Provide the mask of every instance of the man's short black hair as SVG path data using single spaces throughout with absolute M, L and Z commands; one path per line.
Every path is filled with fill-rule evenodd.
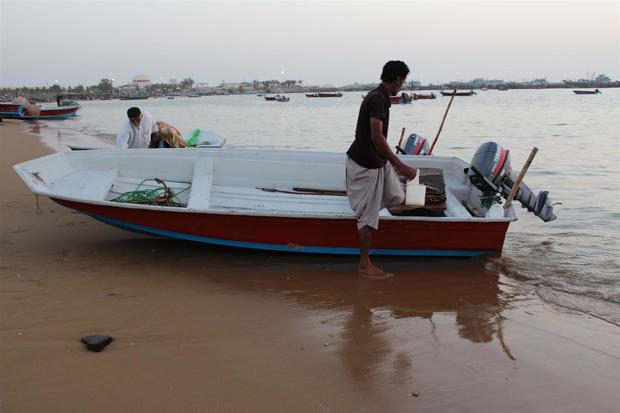
M 381 76 L 381 80 L 388 82 L 392 82 L 395 81 L 397 76 L 399 76 L 404 79 L 406 78 L 410 71 L 407 65 L 402 61 L 396 61 L 392 60 L 387 62 L 384 66 Z
M 127 110 L 127 114 L 128 118 L 135 118 L 141 115 L 141 110 L 137 107 L 132 107 Z

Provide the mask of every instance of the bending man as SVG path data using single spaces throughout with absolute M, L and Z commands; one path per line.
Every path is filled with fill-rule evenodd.
M 146 111 L 142 112 L 138 107 L 132 107 L 127 110 L 128 118 L 121 128 L 117 136 L 116 143 L 116 147 L 121 149 L 132 148 L 148 148 L 151 141 L 159 139 L 159 130 L 152 116 Z
M 388 61 L 383 68 L 380 85 L 366 95 L 360 107 L 354 141 L 347 152 L 346 175 L 346 184 L 349 203 L 356 215 L 360 244 L 360 259 L 358 270 L 360 274 L 373 278 L 382 278 L 386 276 L 382 270 L 372 264 L 369 254 L 372 235 L 378 228 L 380 210 L 385 207 L 402 204 L 405 198 L 404 189 L 396 171 L 407 179 L 414 179 L 416 171 L 404 164 L 391 150 L 387 142 L 389 120 L 390 96 L 396 95 L 400 90 L 409 72 L 407 65 L 401 61 Z

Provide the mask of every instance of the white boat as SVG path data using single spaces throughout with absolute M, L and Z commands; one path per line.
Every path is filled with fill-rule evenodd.
M 198 148 L 219 148 L 223 147 L 226 142 L 226 138 L 220 134 L 212 131 L 201 130 L 198 136 L 195 147 Z M 74 151 L 78 151 L 100 149 L 105 149 L 96 147 L 77 145 L 69 145 L 68 146 L 70 150 Z M 194 131 L 183 132 L 183 137 L 186 142 L 191 139 L 193 135 Z
M 229 246 L 296 252 L 342 254 L 359 254 L 356 221 L 344 192 L 346 154 L 337 153 L 288 150 L 222 148 L 218 149 L 179 149 L 172 151 L 159 151 L 150 149 L 79 151 L 58 153 L 16 165 L 14 169 L 32 192 L 104 222 L 124 229 L 168 237 Z M 485 217 L 479 190 L 464 171 L 469 165 L 458 158 L 435 156 L 400 156 L 405 163 L 416 168 L 435 168 L 442 173 L 445 184 L 445 204 L 439 216 L 397 216 L 384 209 L 380 221 L 380 230 L 373 239 L 372 254 L 470 256 L 501 253 L 508 224 L 517 219 L 514 207 L 510 206 L 500 218 Z M 130 203 L 125 196 L 141 188 L 151 190 L 159 188 L 161 195 L 154 204 Z M 483 216 L 473 216 L 470 211 L 479 211 Z
M 226 138 L 220 134 L 212 131 L 204 130 L 200 130 L 200 131 L 196 145 L 197 148 L 219 148 L 223 147 L 226 141 Z M 195 131 L 188 131 L 183 133 L 183 138 L 187 143 L 192 137 Z

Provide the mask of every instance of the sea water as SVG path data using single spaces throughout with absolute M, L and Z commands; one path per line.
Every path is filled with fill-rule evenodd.
M 576 95 L 569 89 L 537 90 L 479 91 L 476 96 L 455 98 L 434 151 L 437 155 L 454 156 L 469 161 L 478 147 L 484 142 L 495 141 L 509 150 L 513 169 L 519 171 L 534 146 L 540 149 L 524 180 L 533 191 L 548 190 L 556 206 L 557 221 L 545 223 L 525 210 L 518 209 L 521 218 L 510 226 L 501 257 L 484 260 L 482 264 L 488 271 L 496 271 L 530 287 L 545 302 L 557 307 L 586 314 L 620 325 L 620 274 L 618 221 L 620 217 L 619 203 L 620 151 L 620 89 L 604 89 L 602 95 Z M 116 132 L 125 120 L 127 107 L 136 106 L 151 113 L 155 119 L 165 121 L 184 131 L 191 131 L 197 128 L 218 132 L 227 138 L 227 147 L 289 148 L 345 152 L 353 139 L 362 92 L 347 92 L 340 98 L 307 98 L 302 94 L 291 94 L 289 103 L 269 102 L 255 95 L 162 98 L 132 101 L 84 101 L 77 117 L 68 120 L 24 123 L 27 128 L 42 135 L 47 143 L 58 150 L 67 150 L 67 144 L 113 145 Z M 392 106 L 388 138 L 391 148 L 397 144 L 402 128 L 432 140 L 435 136 L 449 99 L 438 94 L 437 99 Z

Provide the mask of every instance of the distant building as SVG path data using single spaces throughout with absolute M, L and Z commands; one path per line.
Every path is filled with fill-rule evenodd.
M 177 85 L 178 83 L 177 79 L 175 78 L 170 78 L 169 80 L 169 84 L 172 85 Z
M 201 82 L 199 83 L 194 83 L 192 87 L 192 89 L 201 90 L 205 90 L 209 89 L 209 87 L 208 83 Z
M 527 83 L 531 84 L 529 85 L 540 86 L 544 86 L 548 83 L 546 78 L 541 78 L 539 79 L 535 79 Z
M 595 80 L 600 83 L 611 83 L 612 81 L 610 77 L 604 74 L 601 74 L 597 76 Z
M 134 84 L 124 84 L 126 85 L 122 85 L 118 86 L 119 89 L 121 93 L 127 93 L 136 91 L 138 88 L 138 86 Z
M 226 90 L 233 89 L 239 89 L 239 88 L 241 85 L 241 83 L 227 83 L 223 82 L 220 87 Z
M 136 75 L 132 80 L 131 84 L 141 89 L 151 85 L 151 80 L 145 75 Z

